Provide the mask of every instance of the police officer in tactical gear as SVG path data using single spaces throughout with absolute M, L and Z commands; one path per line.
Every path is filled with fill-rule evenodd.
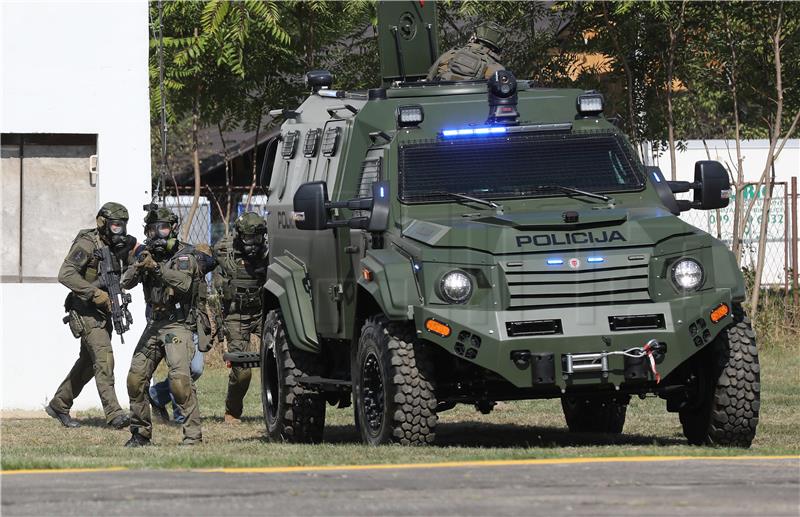
M 489 79 L 497 70 L 505 70 L 500 62 L 501 52 L 499 42 L 502 32 L 502 28 L 494 22 L 484 22 L 476 27 L 476 31 L 470 38 L 467 44 L 462 47 L 454 48 L 441 55 L 437 61 L 431 66 L 427 77 L 427 81 L 452 81 Z
M 262 300 L 263 288 L 266 276 L 268 245 L 266 234 L 266 221 L 256 213 L 246 212 L 235 221 L 233 243 L 223 242 L 216 246 L 215 253 L 218 265 L 214 271 L 213 280 L 214 289 L 219 293 L 224 321 L 219 321 L 227 338 L 228 351 L 234 352 L 248 351 L 252 334 L 260 339 L 263 313 Z M 243 399 L 248 389 L 251 378 L 251 370 L 247 368 L 233 367 L 230 371 L 224 418 L 226 423 L 240 423 L 243 407 Z
M 105 414 L 107 424 L 120 430 L 129 424 L 129 418 L 118 402 L 114 387 L 114 360 L 111 339 L 112 322 L 110 317 L 111 301 L 105 287 L 99 286 L 99 257 L 95 252 L 108 245 L 120 268 L 127 266 L 130 253 L 136 242 L 135 238 L 127 235 L 128 210 L 122 205 L 110 201 L 102 206 L 96 216 L 96 228 L 80 230 L 59 270 L 59 281 L 71 290 L 64 304 L 68 314 L 66 319 L 74 336 L 80 338 L 80 353 L 78 359 L 46 408 L 47 414 L 56 419 L 65 427 L 79 427 L 79 423 L 70 417 L 69 412 L 74 400 L 80 393 L 85 385 L 94 377 Z
M 204 282 L 200 268 L 191 247 L 177 240 L 178 217 L 166 208 L 149 210 L 145 220 L 145 232 L 147 240 L 135 263 L 124 273 L 122 281 L 124 287 L 131 288 L 138 283 L 142 283 L 146 301 L 151 308 L 147 326 L 134 351 L 127 380 L 131 412 L 130 428 L 132 435 L 125 446 L 134 447 L 149 445 L 152 434 L 150 407 L 146 396 L 151 378 L 159 362 L 166 359 L 170 389 L 181 412 L 186 417 L 183 426 L 183 445 L 193 445 L 202 442 L 201 422 L 195 387 L 191 379 L 190 364 L 195 351 L 192 335 L 196 328 L 198 301 L 198 282 Z

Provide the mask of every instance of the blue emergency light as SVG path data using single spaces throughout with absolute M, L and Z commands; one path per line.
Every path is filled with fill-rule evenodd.
M 508 128 L 504 127 L 478 127 L 476 128 L 448 129 L 441 131 L 442 136 L 448 138 L 457 137 L 480 136 L 488 135 L 505 134 Z

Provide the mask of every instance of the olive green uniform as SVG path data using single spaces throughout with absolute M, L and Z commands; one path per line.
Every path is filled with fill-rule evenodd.
M 223 325 L 229 352 L 249 351 L 251 336 L 254 335 L 260 340 L 262 329 L 263 310 L 262 305 L 262 291 L 266 275 L 266 257 L 250 259 L 233 247 L 232 243 L 228 241 L 221 246 L 217 246 L 215 253 L 218 264 L 214 271 L 213 282 L 215 290 L 221 294 L 223 315 Z M 243 410 L 243 399 L 249 387 L 252 372 L 249 368 L 233 367 L 230 372 L 225 407 L 226 413 L 236 418 L 240 418 Z
M 91 283 L 96 281 L 98 276 L 98 261 L 93 252 L 105 246 L 97 229 L 87 229 L 79 231 L 59 271 L 59 282 L 71 290 L 64 307 L 79 321 L 71 321 L 69 325 L 80 333 L 80 351 L 78 359 L 65 379 L 58 388 L 50 404 L 55 411 L 65 414 L 69 412 L 74 400 L 81 392 L 84 386 L 94 377 L 107 423 L 111 423 L 114 418 L 125 414 L 118 401 L 114 387 L 114 360 L 111 339 L 112 324 L 107 310 L 94 304 L 92 299 L 98 288 Z
M 159 271 L 140 272 L 135 268 L 129 268 L 122 280 L 123 287 L 130 288 L 142 281 L 146 301 L 152 309 L 151 317 L 141 338 L 135 348 L 127 381 L 131 413 L 131 432 L 148 439 L 152 438 L 152 425 L 149 401 L 146 395 L 153 373 L 161 360 L 166 359 L 171 393 L 186 419 L 183 425 L 184 442 L 197 442 L 202 440 L 201 420 L 195 387 L 191 379 L 190 363 L 195 351 L 192 335 L 195 330 L 198 286 L 198 282 L 204 282 L 197 262 L 190 247 L 182 245 L 172 257 L 159 263 Z
M 428 81 L 436 80 L 451 81 L 466 80 L 489 79 L 497 70 L 505 70 L 500 61 L 500 55 L 487 45 L 479 41 L 471 41 L 462 47 L 449 50 L 440 56 L 430 69 L 427 77 Z

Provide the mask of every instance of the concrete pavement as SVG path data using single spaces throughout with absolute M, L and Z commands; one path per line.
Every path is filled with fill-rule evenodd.
M 212 472 L 186 471 L 108 471 L 2 474 L 2 515 L 337 515 L 653 515 L 800 515 L 800 459 L 692 459 L 661 461 L 614 458 L 608 461 L 539 460 L 532 462 L 471 464 L 445 467 L 380 467 L 277 469 L 247 469 Z

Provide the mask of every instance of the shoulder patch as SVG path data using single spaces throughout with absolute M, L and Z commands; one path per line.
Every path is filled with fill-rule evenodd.
M 190 259 L 187 255 L 182 255 L 177 257 L 177 269 L 182 270 L 188 270 L 191 268 L 191 264 Z
M 87 253 L 82 248 L 78 247 L 69 255 L 68 260 L 72 263 L 76 265 L 83 265 L 87 261 L 89 257 Z

